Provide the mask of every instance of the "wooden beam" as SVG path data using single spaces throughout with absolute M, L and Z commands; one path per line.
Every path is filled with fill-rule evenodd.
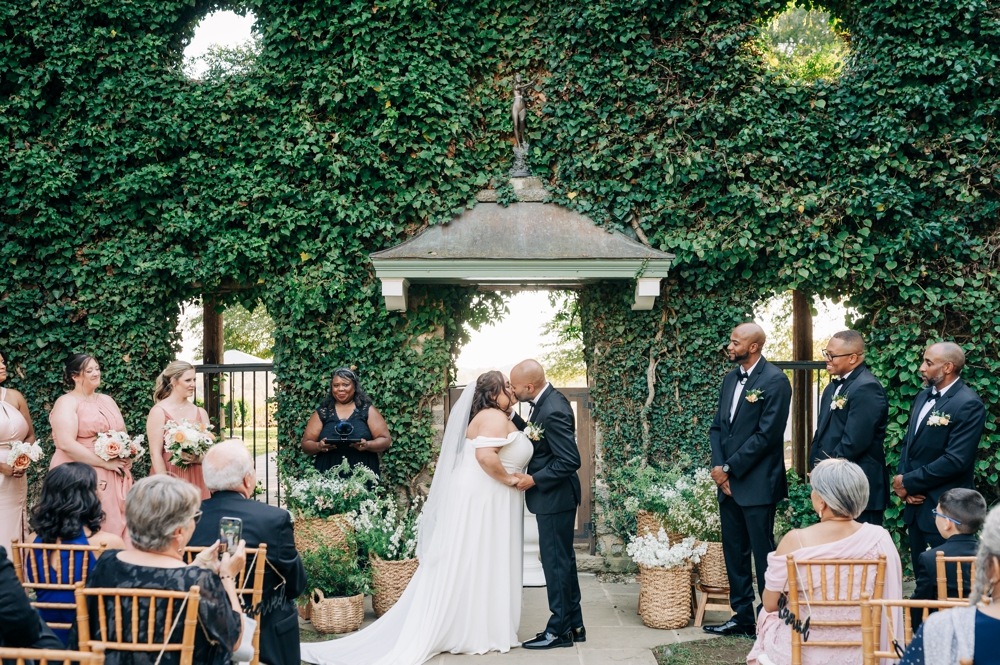
M 808 370 L 793 370 L 792 424 L 792 467 L 803 479 L 807 470 L 809 452 L 813 436 L 812 372 Z M 813 361 L 813 325 L 810 307 L 810 297 L 796 289 L 792 293 L 793 303 L 793 361 Z
M 216 297 L 203 297 L 204 308 L 203 313 L 203 363 L 207 365 L 222 364 L 224 359 L 223 315 L 215 310 L 218 305 Z M 216 432 L 220 431 L 222 423 L 220 421 L 220 381 L 223 375 L 219 374 L 205 374 L 205 407 L 211 421 L 216 427 Z

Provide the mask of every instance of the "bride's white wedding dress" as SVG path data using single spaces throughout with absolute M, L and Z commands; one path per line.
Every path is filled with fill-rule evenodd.
M 479 437 L 473 440 L 465 439 L 471 393 L 468 389 L 455 408 L 465 407 L 464 424 L 453 410 L 421 525 L 418 549 L 419 567 L 399 601 L 380 619 L 358 633 L 323 643 L 302 643 L 301 660 L 320 665 L 419 665 L 440 652 L 482 654 L 491 651 L 505 652 L 519 644 L 517 637 L 521 610 L 523 546 L 523 496 L 518 490 L 504 485 L 487 475 L 475 458 L 475 447 L 500 447 L 499 456 L 508 473 L 523 472 L 534 451 L 530 441 L 522 432 L 514 432 L 504 439 Z M 460 427 L 461 440 L 448 447 L 456 427 Z

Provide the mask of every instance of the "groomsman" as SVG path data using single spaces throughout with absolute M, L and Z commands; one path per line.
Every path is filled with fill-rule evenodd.
M 943 492 L 956 487 L 974 489 L 974 469 L 976 453 L 984 429 L 986 410 L 980 397 L 960 379 L 965 363 L 965 354 L 961 347 L 951 342 L 934 343 L 926 349 L 920 371 L 926 390 L 919 392 L 913 404 L 896 476 L 892 480 L 893 491 L 905 502 L 903 518 L 907 527 L 913 565 L 916 571 L 920 553 L 931 547 L 942 545 L 944 540 L 937 530 L 933 513 Z
M 736 614 L 727 623 L 717 626 L 707 626 L 703 629 L 711 634 L 753 636 L 756 631 L 751 553 L 755 564 L 758 590 L 763 594 L 768 555 L 775 549 L 773 533 L 776 504 L 787 496 L 784 460 L 784 436 L 790 404 L 791 386 L 784 372 L 767 362 L 761 354 L 766 338 L 764 331 L 755 323 L 745 323 L 733 330 L 727 349 L 730 361 L 738 366 L 723 379 L 717 412 L 710 429 L 712 456 L 712 477 L 718 486 L 723 549 L 730 586 L 730 603 Z
M 827 458 L 843 458 L 859 464 L 869 480 L 869 504 L 856 520 L 882 526 L 883 514 L 889 502 L 889 476 L 885 458 L 884 443 L 888 414 L 887 397 L 882 385 L 865 365 L 865 343 L 863 337 L 855 331 L 847 330 L 834 334 L 823 351 L 827 372 L 836 376 L 825 389 L 821 397 L 818 426 L 813 441 L 810 467 Z

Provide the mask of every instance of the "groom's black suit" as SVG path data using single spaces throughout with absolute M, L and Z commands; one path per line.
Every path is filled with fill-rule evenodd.
M 532 441 L 534 452 L 526 470 L 536 485 L 525 492 L 526 506 L 537 518 L 541 560 L 546 579 L 548 600 L 551 613 L 546 632 L 561 636 L 572 630 L 583 626 L 580 591 L 573 542 L 577 510 L 581 499 L 581 490 L 577 471 L 581 465 L 575 434 L 575 418 L 569 401 L 551 385 L 547 383 L 547 387 L 536 399 L 528 420 L 544 430 L 538 441 Z M 515 413 L 512 420 L 522 432 L 528 423 Z

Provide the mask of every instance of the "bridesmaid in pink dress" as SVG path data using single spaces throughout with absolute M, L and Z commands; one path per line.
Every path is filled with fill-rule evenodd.
M 86 354 L 75 354 L 67 361 L 63 380 L 71 391 L 57 399 L 49 418 L 56 449 L 50 464 L 50 469 L 72 461 L 87 463 L 97 471 L 102 507 L 106 515 L 102 530 L 120 537 L 130 546 L 125 521 L 125 498 L 133 483 L 131 472 L 132 460 L 118 459 L 105 461 L 93 451 L 98 432 L 127 431 L 119 407 L 111 397 L 96 392 L 101 380 L 100 367 L 94 358 Z
M 192 364 L 180 360 L 175 360 L 169 364 L 157 378 L 154 399 L 155 404 L 148 414 L 146 429 L 153 474 L 167 474 L 178 478 L 194 485 L 200 490 L 203 500 L 208 499 L 211 495 L 204 483 L 200 456 L 183 455 L 189 463 L 185 469 L 170 463 L 171 453 L 166 450 L 164 444 L 164 425 L 171 421 L 178 423 L 183 420 L 193 423 L 208 425 L 209 421 L 207 412 L 190 401 L 195 393 L 196 383 L 196 370 Z
M 16 441 L 35 442 L 35 434 L 25 399 L 18 391 L 0 387 L 0 542 L 7 551 L 8 559 L 11 560 L 11 542 L 15 539 L 23 542 L 25 534 L 25 508 L 27 488 L 26 470 L 15 470 L 7 461 L 11 442 Z M 0 351 L 0 384 L 7 379 L 6 357 Z

